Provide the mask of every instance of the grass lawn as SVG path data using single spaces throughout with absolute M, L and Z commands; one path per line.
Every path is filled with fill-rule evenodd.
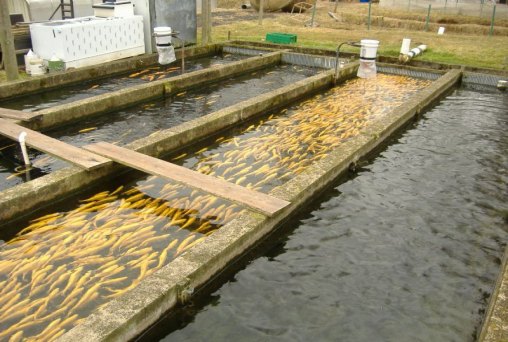
M 417 58 L 428 61 L 498 69 L 508 69 L 508 36 L 449 32 L 439 36 L 433 28 L 446 25 L 435 23 L 429 27 L 429 31 L 404 28 L 391 28 L 373 24 L 369 31 L 366 24 L 358 24 L 341 21 L 336 21 L 328 15 L 328 11 L 333 11 L 334 3 L 326 1 L 319 1 L 315 19 L 319 27 L 305 27 L 304 23 L 310 21 L 311 13 L 293 15 L 280 12 L 269 18 L 265 18 L 261 27 L 257 19 L 232 22 L 231 21 L 212 27 L 212 34 L 214 42 L 218 42 L 226 40 L 230 31 L 232 40 L 262 41 L 268 32 L 281 32 L 297 34 L 299 46 L 335 49 L 339 43 L 346 41 L 356 41 L 367 38 L 380 40 L 379 55 L 398 57 L 402 38 L 412 38 L 412 48 L 420 44 L 425 44 L 429 47 L 425 53 Z M 365 13 L 366 4 L 350 4 L 344 5 L 341 2 L 336 15 L 340 18 L 352 13 Z M 464 16 L 456 16 L 454 22 L 465 21 L 467 26 L 473 19 Z M 401 16 L 402 20 L 409 14 L 399 11 L 392 12 L 391 17 Z M 386 9 L 377 8 L 378 4 L 373 4 L 373 13 L 386 13 Z M 358 52 L 359 49 L 344 47 L 344 51 Z M 507 21 L 500 20 L 500 26 L 506 25 Z

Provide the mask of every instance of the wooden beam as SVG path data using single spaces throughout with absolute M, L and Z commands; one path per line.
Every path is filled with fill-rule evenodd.
M 85 146 L 84 148 L 92 152 L 106 157 L 114 161 L 145 172 L 151 174 L 164 177 L 190 187 L 205 191 L 212 194 L 245 206 L 269 216 L 272 216 L 291 203 L 263 193 L 251 190 L 215 177 L 207 175 L 149 156 L 105 142 L 100 142 L 95 144 Z
M 13 33 L 12 35 L 8 4 L 7 1 L 2 0 L 0 3 L 0 44 L 2 47 L 2 57 L 8 81 L 15 80 L 19 78 L 17 61 L 15 51 Z
M 30 121 L 38 119 L 42 118 L 42 114 L 33 113 L 29 112 L 26 112 L 4 108 L 0 108 L 0 118 L 6 118 L 18 120 L 23 121 Z
M 40 151 L 47 153 L 81 167 L 87 170 L 90 170 L 111 162 L 111 160 L 74 146 L 65 143 L 35 131 L 26 128 L 11 122 L 5 119 L 0 119 L 0 134 L 18 142 L 19 134 L 23 131 L 27 133 L 26 140 L 26 144 L 31 147 Z

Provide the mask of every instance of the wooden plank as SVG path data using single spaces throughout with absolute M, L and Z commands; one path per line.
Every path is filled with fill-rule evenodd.
M 95 144 L 85 146 L 84 148 L 106 157 L 114 161 L 145 172 L 151 174 L 164 177 L 185 185 L 198 189 L 240 204 L 245 205 L 254 210 L 269 216 L 272 216 L 291 203 L 260 192 L 254 191 L 218 178 L 207 175 L 149 156 L 105 142 L 100 142 Z
M 42 114 L 41 114 L 26 112 L 4 108 L 0 108 L 0 118 L 6 118 L 18 120 L 23 121 L 30 121 L 38 119 L 42 117 Z
M 23 131 L 27 133 L 26 140 L 26 144 L 31 147 L 40 151 L 47 153 L 81 167 L 85 169 L 90 170 L 110 162 L 111 160 L 74 146 L 65 143 L 35 131 L 26 128 L 11 122 L 5 119 L 0 119 L 0 134 L 18 142 L 19 134 Z

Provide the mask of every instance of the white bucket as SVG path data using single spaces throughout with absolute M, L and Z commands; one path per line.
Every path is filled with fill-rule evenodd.
M 377 49 L 379 45 L 379 41 L 377 40 L 373 40 L 365 39 L 360 41 L 361 44 L 360 59 L 367 60 L 375 60 L 377 55 Z
M 400 50 L 400 54 L 407 55 L 409 53 L 410 49 L 411 39 L 407 38 L 404 38 L 402 42 L 401 48 Z
M 169 46 L 171 43 L 172 39 L 171 35 L 172 31 L 171 27 L 155 27 L 154 30 L 154 35 L 156 43 L 156 45 L 161 46 Z
M 445 31 L 445 27 L 439 27 L 437 34 L 439 35 L 443 35 Z
M 360 58 L 360 65 L 357 74 L 358 77 L 363 78 L 371 78 L 376 77 L 376 71 L 377 73 L 376 64 L 377 49 L 379 45 L 379 40 L 373 40 L 365 39 L 360 41 L 361 45 Z

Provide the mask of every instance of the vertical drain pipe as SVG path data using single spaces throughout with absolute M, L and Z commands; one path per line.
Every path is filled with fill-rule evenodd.
M 27 170 L 28 171 L 30 169 L 31 165 L 28 155 L 26 145 L 26 137 L 27 133 L 24 131 L 22 132 L 21 132 L 18 138 L 20 145 L 24 161 L 25 165 L 25 170 Z

